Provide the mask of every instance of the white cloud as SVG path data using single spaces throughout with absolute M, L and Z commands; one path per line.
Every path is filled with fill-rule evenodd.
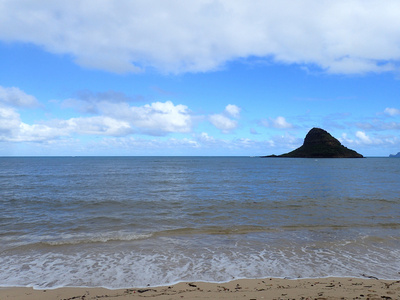
M 268 142 L 271 147 L 280 149 L 287 152 L 299 147 L 303 144 L 304 136 L 300 138 L 290 134 L 286 133 L 283 135 L 276 135 L 271 138 Z
M 38 124 L 30 125 L 25 123 L 21 121 L 20 115 L 14 108 L 5 106 L 0 106 L 0 141 L 19 142 L 28 142 L 33 141 L 40 142 L 59 137 L 66 134 L 66 128 L 54 128 L 50 126 L 43 124 Z
M 400 46 L 400 3 L 396 0 L 387 0 L 383 6 L 381 0 L 348 0 L 326 1 L 313 0 L 295 1 L 286 0 L 272 1 L 222 0 L 218 1 L 200 0 L 185 1 L 173 0 L 168 1 L 158 0 L 137 1 L 125 0 L 114 1 L 102 0 L 83 0 L 78 2 L 65 0 L 22 1 L 2 0 L 0 6 L 0 39 L 4 41 L 16 41 L 36 44 L 53 53 L 70 54 L 80 66 L 118 72 L 137 72 L 147 68 L 155 68 L 164 72 L 203 72 L 219 68 L 229 61 L 239 58 L 254 57 L 272 59 L 278 62 L 318 67 L 332 73 L 355 73 L 392 71 L 399 68 Z
M 239 123 L 235 120 L 234 120 L 229 117 L 235 118 L 239 118 L 241 109 L 237 106 L 236 105 L 228 104 L 222 114 L 214 114 L 209 116 L 209 120 L 213 125 L 219 129 L 224 133 L 229 133 L 233 130 L 237 128 L 238 124 Z
M 113 154 L 117 148 L 119 154 L 123 153 L 139 155 L 160 155 L 161 152 L 164 155 L 175 155 L 179 154 L 188 155 L 193 155 L 197 154 L 206 155 L 264 155 L 269 153 L 272 146 L 270 141 L 258 141 L 246 138 L 224 139 L 214 137 L 205 132 L 199 134 L 195 134 L 190 138 L 185 138 L 181 139 L 171 138 L 166 139 L 160 138 L 151 139 L 145 138 L 137 138 L 132 136 L 126 137 L 105 137 L 99 141 L 92 141 L 93 148 L 101 149 L 109 153 L 110 150 Z
M 15 110 L 14 108 L 3 106 L 0 105 L 0 139 L 3 140 L 7 138 L 8 136 L 13 135 L 15 130 L 19 127 L 20 123 L 21 123 L 20 116 Z
M 53 120 L 47 123 L 33 124 L 27 124 L 21 121 L 20 114 L 11 108 L 0 108 L 0 141 L 21 142 L 48 142 L 76 134 L 79 135 L 99 135 L 120 136 L 132 133 L 132 130 L 130 126 L 127 122 L 101 116 L 85 118 L 73 118 L 66 120 Z
M 181 139 L 170 138 L 165 140 L 159 139 L 136 138 L 131 136 L 127 137 L 105 137 L 97 146 L 110 149 L 114 152 L 116 148 L 119 151 L 128 151 L 129 154 L 135 153 L 136 154 L 147 155 L 155 153 L 158 154 L 162 151 L 166 151 L 167 149 L 178 150 L 183 148 L 186 149 L 195 149 L 200 147 L 197 141 L 185 138 Z
M 400 115 L 400 109 L 392 108 L 386 108 L 384 111 L 384 113 L 389 115 L 392 116 Z
M 354 142 L 354 140 L 348 137 L 347 133 L 342 133 L 342 137 L 338 140 L 342 143 L 353 144 Z
M 65 128 L 70 132 L 73 133 L 91 135 L 98 135 L 119 136 L 123 136 L 132 133 L 132 129 L 128 122 L 107 117 L 103 116 L 95 116 L 97 117 L 81 118 L 72 118 L 68 120 L 60 122 L 60 125 Z
M 200 133 L 202 134 L 194 135 L 199 145 L 199 148 L 208 149 L 213 149 L 217 154 L 226 153 L 231 153 L 244 154 L 248 150 L 247 155 L 255 155 L 259 154 L 264 156 L 267 150 L 273 146 L 270 140 L 264 141 L 265 140 L 259 141 L 247 138 L 222 139 L 211 136 L 205 132 Z
M 219 114 L 214 114 L 209 117 L 210 122 L 224 133 L 228 133 L 233 130 L 238 126 L 238 122 L 235 120 L 233 120 L 223 115 Z
M 190 111 L 187 106 L 181 104 L 175 105 L 170 101 L 162 102 L 156 102 L 142 106 L 132 106 L 128 103 L 123 101 L 116 101 L 113 99 L 91 99 L 90 100 L 74 99 L 68 99 L 61 104 L 65 107 L 76 108 L 78 111 L 97 114 L 117 120 L 122 120 L 128 123 L 139 131 L 147 134 L 156 135 L 163 135 L 174 132 L 185 133 L 190 132 L 192 128 L 192 117 Z
M 279 116 L 274 119 L 275 118 L 269 118 L 269 120 L 263 120 L 262 119 L 261 124 L 266 127 L 271 127 L 279 129 L 286 129 L 293 128 L 293 125 L 287 122 L 285 118 L 281 116 Z
M 11 106 L 16 107 L 34 107 L 39 105 L 37 99 L 34 97 L 25 93 L 19 89 L 15 87 L 12 87 L 8 88 L 0 86 L 0 103 Z
M 366 144 L 371 144 L 372 142 L 371 138 L 366 135 L 365 132 L 359 131 L 356 132 L 356 137 L 358 138 L 361 143 Z
M 189 133 L 192 128 L 192 117 L 187 106 L 183 105 L 175 105 L 170 101 L 164 102 L 156 102 L 142 106 L 130 106 L 125 100 L 101 97 L 98 102 L 94 100 L 68 99 L 60 103 L 62 107 L 69 107 L 97 115 L 88 117 L 76 117 L 63 120 L 56 119 L 33 124 L 27 124 L 22 121 L 17 109 L 19 107 L 27 107 L 36 105 L 36 99 L 26 94 L 17 88 L 0 88 L 0 140 L 12 142 L 44 142 L 75 135 L 108 136 L 120 137 L 135 133 L 140 133 L 159 136 L 171 133 Z
M 398 122 L 386 122 L 382 120 L 378 119 L 373 119 L 372 121 L 366 122 L 362 122 L 356 123 L 356 126 L 360 129 L 369 131 L 374 130 L 378 131 L 387 130 L 399 130 L 400 128 L 400 123 Z
M 215 138 L 208 135 L 210 134 L 203 132 L 199 135 L 198 139 L 202 142 L 206 143 L 215 142 Z
M 58 139 L 62 137 L 68 136 L 70 132 L 70 128 L 66 127 L 62 128 L 52 127 L 45 124 L 35 124 L 31 125 L 21 122 L 19 126 L 18 130 L 14 136 L 9 137 L 9 141 L 18 142 L 47 142 Z
M 272 120 L 273 127 L 278 128 L 285 129 L 294 127 L 291 125 L 293 124 L 288 123 L 284 117 L 283 117 L 280 116 L 275 119 Z
M 384 144 L 388 145 L 389 144 L 394 144 L 399 139 L 396 137 L 388 135 L 384 136 L 374 136 L 372 137 L 368 135 L 363 131 L 357 131 L 354 138 L 350 138 L 346 133 L 343 133 L 341 138 L 340 141 L 345 144 L 350 145 L 359 146 L 357 145 L 366 146 L 382 145 Z
M 238 107 L 238 106 L 230 104 L 228 104 L 225 109 L 225 112 L 229 115 L 235 118 L 239 118 L 240 114 L 241 108 Z
M 385 132 L 383 133 L 372 132 L 368 134 L 363 131 L 357 131 L 353 137 L 349 136 L 346 132 L 341 135 L 340 142 L 347 147 L 354 149 L 359 152 L 365 154 L 374 149 L 377 151 L 375 154 L 371 153 L 373 155 L 380 153 L 379 155 L 387 156 L 391 150 L 389 149 L 399 149 L 400 144 L 400 140 L 395 131 L 394 134 Z
M 192 119 L 187 106 L 178 104 L 179 105 L 175 105 L 170 101 L 164 102 L 166 103 L 157 102 L 139 107 L 131 107 L 131 113 L 132 113 L 130 121 L 132 125 L 138 127 L 146 132 L 157 135 L 161 135 L 165 133 L 176 132 L 186 133 L 191 131 Z

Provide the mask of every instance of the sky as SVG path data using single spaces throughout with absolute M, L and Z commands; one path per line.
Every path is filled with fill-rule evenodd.
M 286 153 L 302 145 L 305 136 L 312 127 L 324 128 L 347 147 L 367 156 L 386 156 L 400 152 L 400 0 L 251 0 L 79 0 L 0 0 L 0 156 L 172 155 L 215 156 L 254 156 Z

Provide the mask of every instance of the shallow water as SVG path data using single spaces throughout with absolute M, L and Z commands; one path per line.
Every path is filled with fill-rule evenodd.
M 314 159 L 223 157 L 34 157 L 28 158 L 0 158 L 0 286 L 33 286 L 37 288 L 50 288 L 62 286 L 99 286 L 116 288 L 171 284 L 180 281 L 227 281 L 235 278 L 288 277 L 360 276 L 366 274 L 387 279 L 398 279 L 400 270 L 400 159 L 380 158 L 352 159 Z

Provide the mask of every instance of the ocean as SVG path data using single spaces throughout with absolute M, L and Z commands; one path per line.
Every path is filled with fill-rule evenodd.
M 400 279 L 400 159 L 389 158 L 339 159 L 307 159 L 240 157 L 1 157 L 0 162 L 0 286 L 25 286 L 43 289 L 62 287 L 94 287 L 121 288 L 168 285 L 182 281 L 223 282 L 241 278 L 308 278 L 334 276 L 351 277 L 373 276 L 382 279 Z

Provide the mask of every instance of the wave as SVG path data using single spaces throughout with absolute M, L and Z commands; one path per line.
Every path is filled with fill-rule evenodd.
M 54 237 L 42 237 L 40 243 L 41 245 L 56 246 L 87 244 L 97 243 L 120 242 L 128 242 L 138 240 L 143 240 L 153 238 L 192 235 L 231 235 L 255 233 L 259 232 L 276 231 L 272 229 L 259 226 L 241 226 L 231 227 L 207 226 L 208 227 L 194 228 L 181 228 L 164 230 L 156 232 L 137 234 L 139 233 L 113 232 L 102 234 L 83 234 L 79 235 L 69 234 L 65 234 L 55 240 Z
M 125 242 L 131 242 L 150 239 L 167 238 L 177 238 L 187 236 L 195 237 L 196 236 L 214 236 L 216 235 L 227 236 L 272 233 L 293 233 L 307 231 L 315 231 L 319 232 L 329 230 L 333 230 L 362 229 L 378 229 L 380 228 L 394 230 L 400 229 L 400 223 L 389 222 L 387 223 L 378 223 L 373 226 L 369 224 L 354 224 L 342 225 L 336 224 L 332 225 L 312 224 L 303 224 L 269 227 L 252 225 L 230 226 L 205 226 L 196 228 L 194 227 L 176 228 L 140 233 L 134 232 L 118 231 L 102 233 L 87 233 L 65 234 L 58 236 L 44 236 L 33 238 L 25 237 L 33 242 L 29 244 L 18 245 L 24 247 L 59 246 L 78 245 L 93 244 L 97 243 L 99 244 Z
M 346 276 L 357 277 L 361 274 L 371 274 L 379 278 L 390 279 L 398 278 L 398 270 L 400 266 L 398 259 L 400 252 L 397 239 L 390 241 L 376 237 L 367 236 L 337 241 L 319 241 L 299 239 L 295 240 L 288 237 L 269 243 L 254 244 L 234 239 L 220 240 L 218 244 L 209 243 L 209 240 L 196 239 L 195 243 L 182 243 L 179 248 L 176 244 L 160 243 L 150 243 L 142 247 L 112 247 L 105 249 L 98 247 L 80 247 L 74 251 L 29 251 L 23 254 L 15 253 L 0 256 L 0 282 L 6 286 L 31 286 L 44 289 L 65 286 L 102 286 L 110 288 L 119 288 L 167 285 L 181 281 L 223 282 L 239 278 L 260 278 L 273 277 L 306 278 L 334 276 L 339 277 Z
M 153 234 L 154 237 L 170 236 L 191 235 L 237 235 L 254 233 L 263 232 L 269 232 L 276 231 L 276 229 L 260 226 L 254 226 L 244 225 L 242 226 L 233 226 L 229 227 L 221 226 L 208 226 L 196 228 L 181 228 L 166 230 L 161 231 Z
M 104 234 L 84 235 L 63 235 L 60 239 L 54 240 L 41 240 L 40 244 L 55 246 L 76 245 L 81 244 L 102 243 L 123 241 L 127 242 L 132 241 L 146 239 L 152 237 L 152 234 L 143 234 L 121 233 L 112 233 L 108 234 Z

